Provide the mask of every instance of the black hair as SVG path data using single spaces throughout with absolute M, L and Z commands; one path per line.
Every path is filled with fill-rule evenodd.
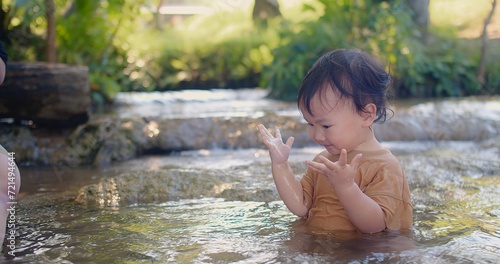
M 366 112 L 365 106 L 372 102 L 377 108 L 376 116 L 374 122 L 384 123 L 387 118 L 387 110 L 393 111 L 387 108 L 388 92 L 391 85 L 391 77 L 385 70 L 380 60 L 369 54 L 357 49 L 337 49 L 329 52 L 323 55 L 315 62 L 306 75 L 303 80 L 297 98 L 297 103 L 300 109 L 301 106 L 311 114 L 311 107 L 310 103 L 313 97 L 319 92 L 329 87 L 341 98 L 352 100 L 357 112 Z

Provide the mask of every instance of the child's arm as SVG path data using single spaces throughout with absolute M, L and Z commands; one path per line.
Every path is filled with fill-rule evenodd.
M 303 203 L 303 190 L 299 180 L 296 179 L 288 163 L 288 159 L 291 147 L 295 138 L 291 137 L 284 144 L 279 130 L 276 126 L 276 138 L 262 125 L 258 125 L 259 136 L 261 140 L 269 150 L 270 158 L 271 156 L 273 178 L 280 196 L 290 211 L 296 215 L 301 217 L 307 215 L 308 210 Z
M 378 203 L 373 200 L 362 192 L 358 185 L 354 181 L 355 176 L 361 154 L 356 155 L 351 162 L 351 164 L 347 164 L 347 151 L 343 148 L 340 155 L 339 161 L 333 162 L 324 157 L 320 157 L 317 162 L 311 161 L 307 161 L 308 166 L 314 170 L 326 176 L 333 187 L 349 218 L 356 227 L 363 233 L 372 233 L 381 231 L 385 229 L 385 224 L 383 212 Z

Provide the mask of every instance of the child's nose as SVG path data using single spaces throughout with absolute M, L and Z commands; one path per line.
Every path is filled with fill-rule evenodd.
M 325 137 L 323 131 L 320 129 L 315 129 L 313 135 L 315 141 L 320 142 L 324 141 L 325 139 Z

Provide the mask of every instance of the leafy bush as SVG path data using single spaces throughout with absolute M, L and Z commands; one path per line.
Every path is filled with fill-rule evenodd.
M 93 99 L 101 104 L 112 101 L 115 94 L 121 91 L 140 91 L 217 88 L 264 87 L 270 90 L 270 97 L 286 100 L 294 100 L 303 77 L 316 59 L 327 51 L 338 48 L 358 48 L 374 54 L 383 61 L 394 78 L 395 95 L 399 97 L 428 97 L 459 96 L 500 93 L 500 52 L 490 46 L 487 64 L 486 84 L 481 87 L 478 83 L 476 76 L 479 60 L 479 42 L 465 43 L 457 37 L 457 30 L 449 27 L 431 28 L 430 40 L 425 43 L 411 18 L 411 12 L 406 4 L 407 0 L 306 0 L 301 9 L 267 22 L 269 29 L 255 28 L 252 22 L 251 10 L 220 11 L 209 15 L 193 16 L 183 22 L 183 26 L 174 28 L 166 26 L 160 29 L 152 26 L 153 14 L 147 6 L 149 1 L 114 0 L 110 1 L 58 0 L 57 29 L 57 53 L 59 63 L 88 65 Z M 13 60 L 43 60 L 44 8 L 44 0 L 18 0 L 13 2 L 2 25 L 1 41 L 6 41 L 9 54 Z M 13 25 L 13 21 L 20 21 L 18 25 Z
M 320 15 L 319 19 L 297 24 L 290 24 L 284 21 L 280 36 L 282 45 L 273 51 L 274 60 L 272 64 L 267 67 L 264 84 L 271 90 L 270 97 L 293 100 L 296 95 L 302 79 L 307 70 L 318 57 L 330 50 L 340 48 L 358 48 L 372 53 L 383 60 L 387 61 L 388 66 L 396 63 L 401 55 L 401 50 L 406 46 L 405 42 L 413 33 L 411 18 L 401 1 L 393 1 L 390 5 L 385 2 L 377 3 L 370 1 L 336 1 L 320 0 L 322 11 L 311 5 L 304 5 L 304 12 L 312 12 Z
M 64 15 L 58 16 L 57 26 L 58 42 L 57 56 L 59 61 L 69 64 L 84 65 L 89 66 L 89 79 L 91 86 L 92 97 L 97 103 L 112 102 L 116 94 L 131 84 L 129 77 L 123 72 L 128 67 L 127 46 L 125 38 L 133 26 L 134 18 L 139 11 L 141 1 L 134 2 L 119 0 L 107 1 L 74 1 L 71 8 Z
M 150 48 L 152 44 L 146 44 L 149 48 L 142 49 L 137 56 L 143 60 L 142 65 L 138 65 L 133 69 L 139 81 L 134 84 L 133 90 L 167 90 L 201 88 L 223 88 L 254 87 L 258 86 L 263 64 L 268 63 L 272 60 L 268 43 L 272 41 L 272 33 L 262 32 L 254 29 L 250 15 L 240 11 L 230 13 L 222 12 L 204 16 L 195 16 L 187 19 L 181 27 L 177 28 L 166 27 L 161 30 L 148 30 L 138 39 L 155 41 L 154 48 Z M 151 50 L 155 50 L 156 54 L 151 54 Z
M 470 57 L 456 40 L 443 38 L 435 34 L 431 44 L 425 45 L 418 43 L 412 49 L 405 57 L 401 57 L 397 64 L 397 86 L 398 96 L 403 97 L 452 97 L 476 94 L 478 93 L 479 84 L 476 76 L 477 68 Z
M 424 41 L 411 18 L 411 11 L 403 0 L 386 1 L 362 1 L 348 0 L 338 1 L 318 0 L 322 5 L 321 9 L 308 5 L 304 5 L 304 12 L 318 13 L 318 19 L 292 24 L 283 21 L 280 33 L 281 45 L 273 51 L 274 61 L 265 68 L 262 84 L 269 89 L 271 97 L 288 100 L 294 100 L 303 77 L 308 69 L 317 58 L 327 51 L 338 48 L 358 48 L 374 54 L 383 61 L 394 78 L 394 92 L 397 97 L 435 97 L 458 96 L 498 93 L 500 77 L 496 73 L 500 67 L 499 60 L 488 60 L 487 85 L 482 90 L 476 77 L 479 47 L 472 48 L 464 45 L 462 40 L 457 37 L 456 31 L 445 27 L 443 31 L 431 30 L 428 42 Z

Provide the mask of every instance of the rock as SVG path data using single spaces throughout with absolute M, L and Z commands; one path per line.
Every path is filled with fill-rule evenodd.
M 93 116 L 90 121 L 75 128 L 56 129 L 44 128 L 33 128 L 0 123 L 0 143 L 7 149 L 16 153 L 16 160 L 25 163 L 38 163 L 48 165 L 57 165 L 59 173 L 70 172 L 73 167 L 86 164 L 101 165 L 132 159 L 143 154 L 160 153 L 164 154 L 185 150 L 266 148 L 258 138 L 256 126 L 261 123 L 272 130 L 277 125 L 280 129 L 284 140 L 291 136 L 295 138 L 293 148 L 299 148 L 316 145 L 308 135 L 307 126 L 299 116 L 281 116 L 270 112 L 256 118 L 247 116 L 227 117 L 198 117 L 176 118 L 158 116 L 153 118 L 134 117 L 118 118 L 112 114 L 105 116 Z M 384 124 L 375 126 L 374 130 L 378 139 L 384 142 L 397 141 L 466 141 L 481 142 L 490 148 L 498 147 L 498 139 L 500 135 L 500 110 L 497 99 L 484 102 L 446 102 L 421 104 L 396 112 L 395 116 Z
M 87 205 L 96 205 L 102 207 L 114 207 L 124 205 L 158 202 L 162 202 L 179 199 L 196 198 L 204 196 L 213 196 L 217 191 L 217 186 L 221 185 L 227 176 L 223 171 L 208 171 L 193 170 L 178 168 L 162 168 L 161 170 L 153 171 L 131 171 L 112 178 L 102 179 L 99 183 L 86 186 L 80 189 L 76 202 Z
M 73 66 L 61 64 L 53 64 L 41 62 L 9 62 L 7 69 L 5 80 L 0 90 L 0 118 L 13 118 L 18 121 L 28 120 L 38 126 L 46 126 L 71 127 L 88 122 L 91 102 L 87 67 L 79 66 Z
M 461 100 L 450 100 L 438 102 L 431 102 L 419 104 L 396 112 L 395 116 L 382 125 L 375 125 L 375 132 L 378 140 L 389 141 L 435 140 L 444 141 L 481 141 L 500 136 L 500 111 L 496 100 L 477 100 L 463 99 Z

